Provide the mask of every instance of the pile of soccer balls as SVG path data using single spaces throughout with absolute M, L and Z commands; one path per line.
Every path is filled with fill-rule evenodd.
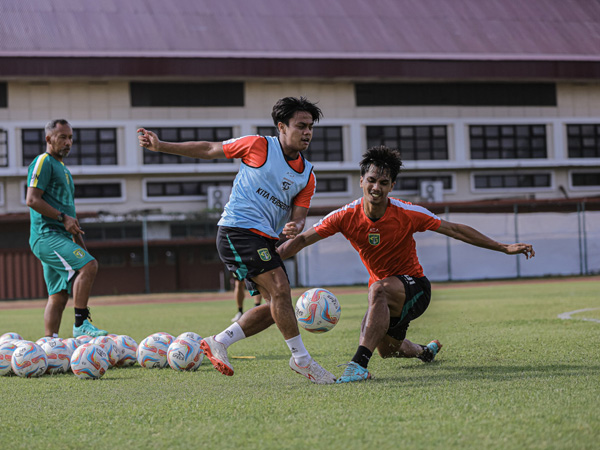
M 97 379 L 102 377 L 109 368 L 133 366 L 137 361 L 143 368 L 163 368 L 169 366 L 176 371 L 192 371 L 198 369 L 204 358 L 204 352 L 200 348 L 201 337 L 193 332 L 186 332 L 176 337 L 164 332 L 155 333 L 147 337 L 138 345 L 134 339 L 126 335 L 111 335 L 100 337 L 81 336 L 67 339 L 43 337 L 35 342 L 24 340 L 18 333 L 11 332 L 0 335 L 0 376 L 13 374 L 27 378 L 39 377 L 45 374 L 59 374 L 71 371 L 81 379 Z
M 193 371 L 198 369 L 204 358 L 204 353 L 200 346 L 202 337 L 193 332 L 187 332 L 175 337 L 165 332 L 159 332 L 148 336 L 138 344 L 134 339 L 126 335 L 111 335 L 93 338 L 88 335 L 65 339 L 44 337 L 35 342 L 24 340 L 18 333 L 9 332 L 0 336 L 0 376 L 12 374 L 28 378 L 37 377 L 47 374 L 59 374 L 71 371 L 81 379 L 97 379 L 102 377 L 109 368 L 133 366 L 136 362 L 141 366 L 148 369 L 169 367 L 178 371 Z M 302 293 L 296 304 L 295 313 L 299 325 L 308 331 L 315 333 L 322 333 L 330 330 L 339 322 L 341 309 L 338 299 L 330 291 L 320 288 L 315 288 Z

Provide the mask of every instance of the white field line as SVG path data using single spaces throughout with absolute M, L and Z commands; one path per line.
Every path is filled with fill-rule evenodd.
M 565 320 L 571 320 L 569 319 L 577 320 L 588 321 L 600 323 L 600 319 L 581 317 L 583 318 L 576 318 L 570 317 L 574 314 L 582 313 L 583 312 L 592 311 L 600 309 L 600 308 L 585 308 L 587 309 L 582 309 L 569 312 L 562 313 L 558 315 L 558 318 Z

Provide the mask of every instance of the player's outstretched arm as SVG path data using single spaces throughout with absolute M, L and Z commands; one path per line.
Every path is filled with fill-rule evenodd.
M 287 241 L 278 247 L 278 252 L 283 260 L 284 259 L 290 258 L 304 248 L 315 243 L 323 238 L 317 234 L 313 227 L 300 234 L 294 238 Z
M 160 141 L 155 133 L 140 127 L 137 131 L 140 146 L 152 151 L 172 154 L 194 158 L 203 159 L 214 159 L 225 158 L 222 142 L 196 141 L 181 142 L 177 143 Z
M 524 254 L 527 259 L 536 255 L 531 244 L 522 243 L 506 244 L 500 243 L 483 234 L 469 226 L 462 224 L 441 220 L 441 226 L 435 231 L 437 232 L 472 245 L 500 252 L 511 255 L 516 254 Z

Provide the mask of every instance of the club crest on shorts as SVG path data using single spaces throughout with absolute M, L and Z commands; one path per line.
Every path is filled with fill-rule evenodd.
M 271 256 L 269 250 L 266 248 L 261 248 L 263 249 L 258 249 L 257 251 L 259 255 L 261 260 L 267 262 L 265 261 L 270 261 L 272 257 Z
M 375 246 L 380 244 L 380 234 L 378 233 L 369 233 L 368 236 L 368 241 L 371 245 Z
M 85 256 L 85 252 L 84 251 L 80 249 L 77 249 L 73 251 L 73 253 L 76 257 L 80 259 L 84 257 Z

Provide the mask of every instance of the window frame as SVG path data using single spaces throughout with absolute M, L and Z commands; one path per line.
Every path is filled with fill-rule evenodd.
M 555 180 L 556 176 L 553 170 L 527 170 L 509 173 L 506 171 L 472 171 L 470 174 L 470 183 L 471 193 L 503 193 L 507 191 L 512 192 L 522 192 L 526 193 L 541 192 L 549 192 L 555 190 Z M 481 176 L 498 176 L 505 177 L 512 175 L 522 176 L 537 175 L 545 175 L 549 176 L 549 186 L 537 186 L 515 187 L 503 187 L 484 188 L 476 187 L 476 177 Z
M 173 196 L 149 196 L 147 191 L 149 183 L 177 183 L 194 182 L 216 186 L 232 186 L 235 177 L 232 177 L 230 181 L 223 178 L 209 177 L 200 179 L 197 177 L 174 177 L 170 178 L 164 177 L 154 178 L 146 177 L 142 179 L 142 200 L 145 202 L 163 202 L 167 200 L 175 202 L 187 202 L 208 201 L 208 195 L 193 195 L 187 196 L 183 195 Z

